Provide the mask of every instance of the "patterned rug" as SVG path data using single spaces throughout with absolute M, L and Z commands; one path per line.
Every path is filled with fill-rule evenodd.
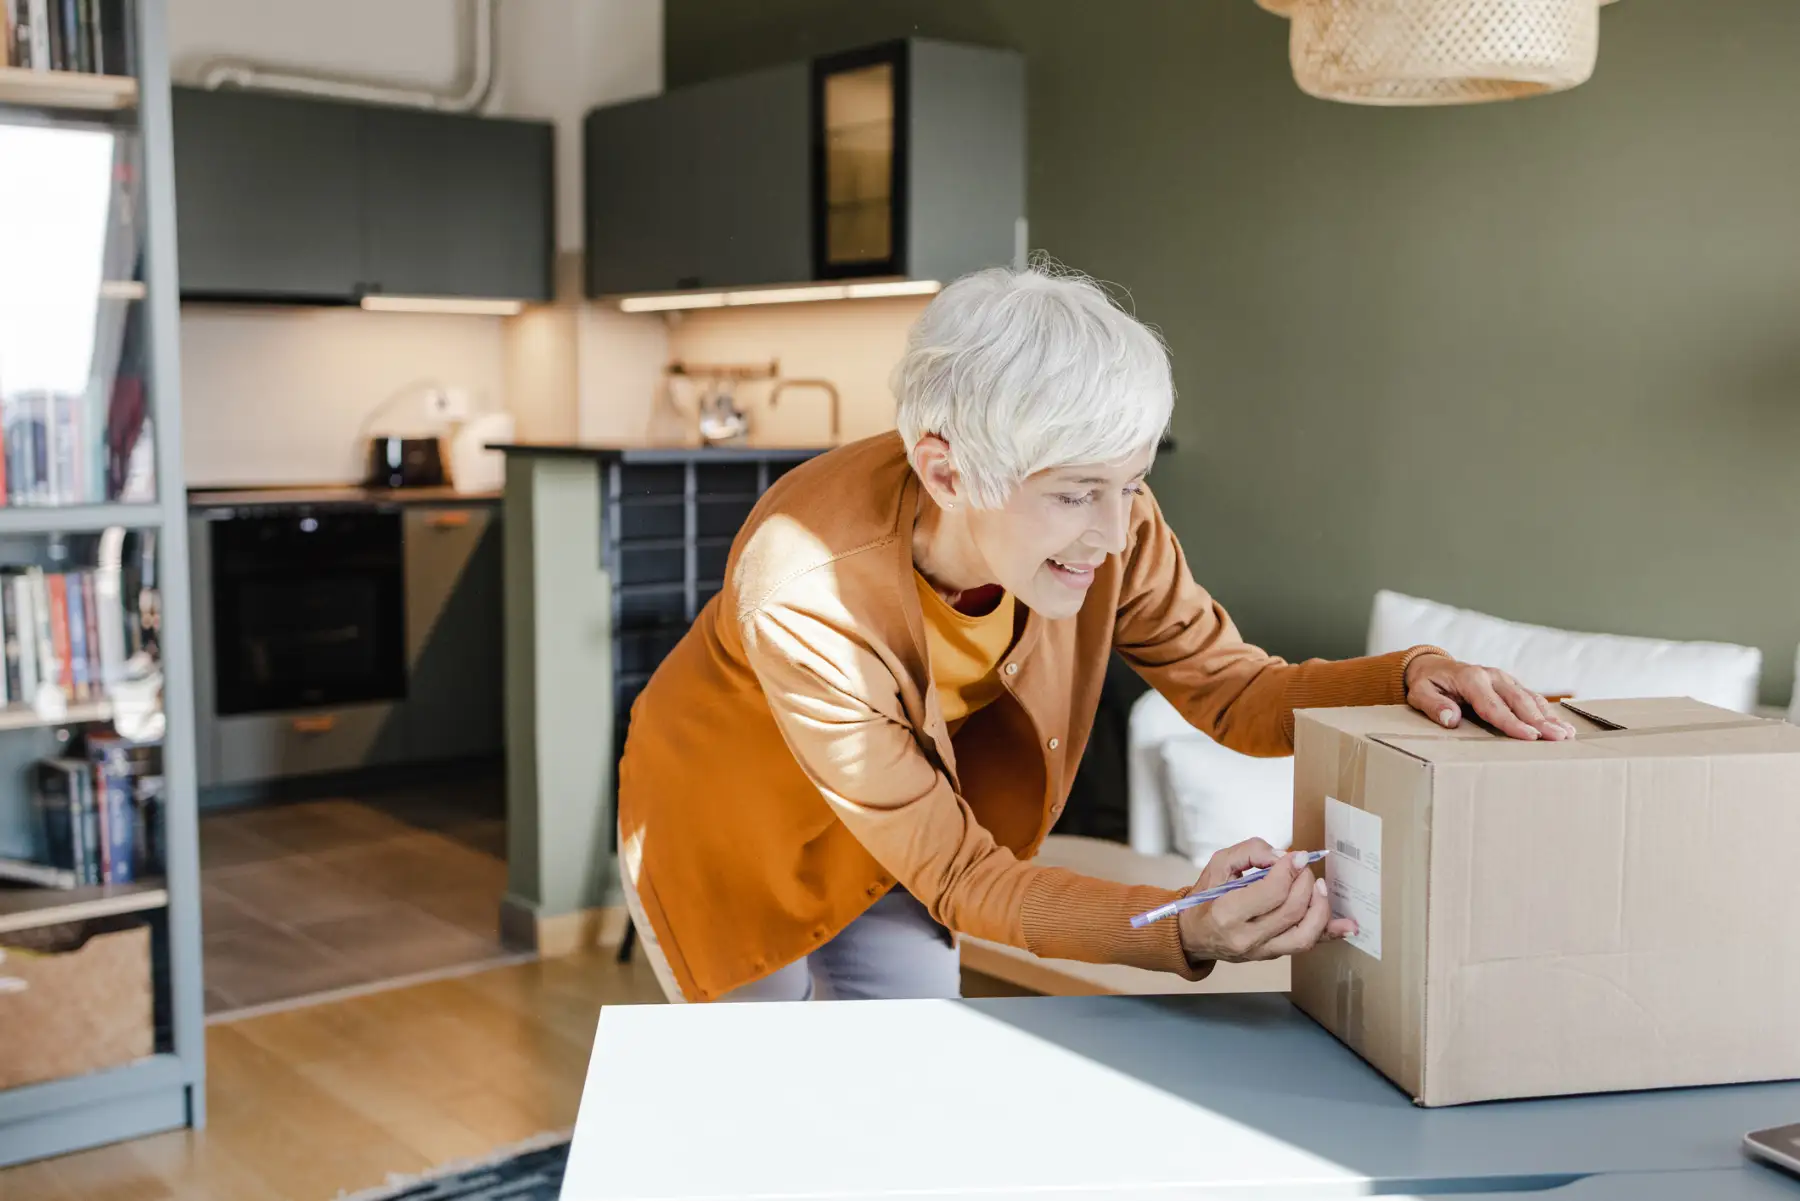
M 480 1163 L 452 1164 L 421 1176 L 392 1180 L 383 1186 L 344 1197 L 339 1201 L 557 1201 L 569 1151 L 569 1134 L 565 1132 L 540 1137 L 505 1150 Z

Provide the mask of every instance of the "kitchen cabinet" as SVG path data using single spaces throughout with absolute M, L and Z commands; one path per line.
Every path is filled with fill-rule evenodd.
M 549 300 L 552 294 L 551 269 L 553 253 L 552 126 L 541 122 L 483 119 L 405 109 L 369 108 L 362 115 L 365 259 L 362 278 L 366 291 L 415 296 L 470 296 Z
M 808 129 L 810 76 L 806 64 L 794 64 L 677 89 L 665 95 L 594 109 L 585 120 L 587 286 L 590 295 L 783 283 L 810 275 L 811 235 L 807 213 L 811 166 Z
M 199 90 L 172 88 L 180 290 L 183 295 L 328 301 L 352 296 L 362 275 L 362 195 L 358 143 L 361 111 L 355 106 L 256 93 Z
M 202 786 L 252 785 L 271 780 L 396 764 L 408 757 L 399 703 L 376 702 L 278 714 L 252 714 L 218 718 L 214 742 L 217 759 L 203 775 Z
M 500 525 L 496 508 L 485 505 L 465 507 L 412 506 L 405 514 L 405 564 L 409 684 L 404 716 L 409 758 L 417 761 L 497 755 L 503 746 L 503 648 Z
M 820 279 L 896 276 L 946 281 L 981 267 L 1013 263 L 1023 257 L 1025 206 L 1025 104 L 1023 59 L 1015 52 L 922 39 L 910 39 L 814 60 L 812 72 L 812 137 L 815 158 L 811 181 L 814 276 Z
M 691 289 L 729 289 L 808 281 L 895 277 L 946 281 L 980 267 L 1019 262 L 1025 242 L 1025 100 L 1023 59 L 1014 51 L 909 39 L 680 88 L 658 97 L 594 109 L 586 121 L 587 289 L 590 296 Z
M 190 519 L 198 769 L 208 804 L 243 802 L 270 793 L 282 782 L 305 777 L 332 777 L 373 768 L 414 768 L 431 763 L 499 755 L 504 739 L 501 520 L 497 505 L 490 503 L 403 503 L 398 513 L 406 678 L 403 698 L 219 715 L 217 606 L 224 589 L 209 527 L 219 512 L 209 505 Z M 346 501 L 303 510 L 276 499 L 301 522 L 313 515 L 323 525 L 330 513 L 371 512 L 369 505 Z M 266 507 L 233 501 L 233 510 L 256 515 Z
M 351 303 L 368 294 L 546 300 L 552 296 L 553 216 L 553 135 L 549 123 L 494 119 L 230 90 L 172 89 L 181 288 L 184 299 Z

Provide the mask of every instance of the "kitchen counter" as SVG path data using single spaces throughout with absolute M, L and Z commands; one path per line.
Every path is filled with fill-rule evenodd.
M 460 493 L 448 486 L 396 489 L 349 485 L 324 485 L 305 487 L 189 489 L 189 508 L 276 506 L 394 505 L 461 505 L 498 503 L 503 495 L 499 492 Z
M 612 459 L 635 463 L 706 461 L 713 462 L 748 462 L 810 458 L 835 448 L 830 444 L 801 445 L 795 444 L 755 444 L 711 445 L 620 440 L 594 443 L 491 443 L 487 449 L 515 456 Z
M 827 443 L 807 444 L 789 443 L 713 445 L 621 439 L 602 442 L 548 443 L 516 442 L 490 444 L 487 449 L 511 455 L 583 458 L 618 458 L 628 462 L 683 462 L 702 459 L 719 462 L 809 458 L 836 448 L 837 444 Z M 1164 436 L 1158 443 L 1158 453 L 1168 453 L 1177 449 L 1173 437 Z

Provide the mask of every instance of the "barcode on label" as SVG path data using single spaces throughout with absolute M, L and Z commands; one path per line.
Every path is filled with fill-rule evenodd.
M 1360 850 L 1354 845 L 1341 839 L 1335 842 L 1333 846 L 1333 852 L 1338 855 L 1362 863 L 1362 856 Z

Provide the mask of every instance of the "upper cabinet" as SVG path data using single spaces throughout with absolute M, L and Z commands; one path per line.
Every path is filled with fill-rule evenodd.
M 490 119 L 390 108 L 365 109 L 362 131 L 365 251 L 364 280 L 368 291 L 417 296 L 470 296 L 550 300 L 554 250 L 553 129 L 549 123 Z
M 690 289 L 726 289 L 823 280 L 902 278 L 945 281 L 980 267 L 1017 262 L 1025 240 L 1025 100 L 1023 59 L 1017 52 L 912 39 L 682 88 L 651 99 L 597 109 L 588 115 L 586 164 L 588 292 L 594 296 Z
M 809 95 L 810 74 L 804 63 L 686 87 L 657 97 L 592 110 L 585 122 L 587 284 L 589 295 L 789 282 L 811 274 Z
M 352 298 L 362 277 L 361 189 L 358 144 L 360 110 L 353 106 L 263 94 L 174 88 L 172 92 L 180 292 L 183 296 L 276 297 L 297 301 Z
M 344 303 L 372 295 L 549 300 L 553 246 L 553 136 L 549 123 L 492 119 L 228 90 L 174 89 L 173 105 L 179 262 L 183 298 Z

